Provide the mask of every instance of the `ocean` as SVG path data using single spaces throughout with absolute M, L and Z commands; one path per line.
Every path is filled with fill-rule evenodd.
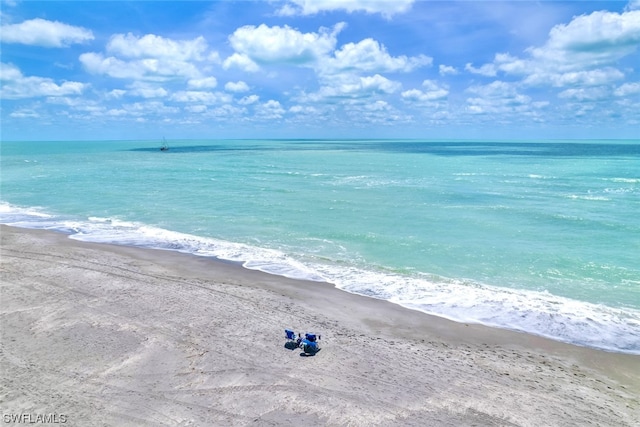
M 160 151 L 161 141 L 93 141 L 1 142 L 0 223 L 19 227 L 47 229 L 69 234 L 72 239 L 172 250 L 238 262 L 248 268 L 293 278 L 330 282 L 342 290 L 385 300 L 453 320 L 527 332 L 565 342 L 617 352 L 640 354 L 640 141 L 544 141 L 292 140 L 169 140 L 169 151 Z

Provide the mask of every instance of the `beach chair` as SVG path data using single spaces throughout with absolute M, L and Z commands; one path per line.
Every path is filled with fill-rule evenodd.
M 302 348 L 305 354 L 310 355 L 315 355 L 320 349 L 319 343 L 320 335 L 309 333 L 305 333 L 305 339 L 302 340 L 300 345 Z
M 286 339 L 290 340 L 295 341 L 297 337 L 294 331 L 287 329 L 285 329 L 285 331 Z
M 315 355 L 320 349 L 317 342 L 311 341 L 307 340 L 309 339 L 303 339 L 301 343 L 302 348 L 304 353 L 308 355 Z
M 285 337 L 287 340 L 284 347 L 290 350 L 294 350 L 300 346 L 300 341 L 297 337 L 296 333 L 294 331 L 287 329 L 285 329 Z

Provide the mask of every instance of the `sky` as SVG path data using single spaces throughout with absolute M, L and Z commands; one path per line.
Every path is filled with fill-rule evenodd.
M 387 138 L 537 140 L 544 139 L 640 139 L 640 1 L 507 1 L 323 0 L 203 1 L 40 1 L 0 0 L 0 100 L 1 140 L 91 140 L 261 138 Z

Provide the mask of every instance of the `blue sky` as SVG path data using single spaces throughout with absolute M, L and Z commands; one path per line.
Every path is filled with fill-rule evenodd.
M 493 138 L 497 139 L 640 138 L 640 0 L 619 2 L 577 1 L 499 1 L 329 0 L 72 2 L 1 0 L 1 131 L 3 140 L 107 139 L 280 138 Z

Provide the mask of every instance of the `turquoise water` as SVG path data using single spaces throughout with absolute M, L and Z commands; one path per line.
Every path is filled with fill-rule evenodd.
M 170 141 L 170 151 L 160 152 L 158 141 L 48 142 L 2 142 L 0 222 L 22 227 L 52 229 L 68 233 L 74 239 L 163 248 L 242 262 L 246 267 L 291 277 L 330 282 L 347 291 L 386 299 L 409 307 L 455 320 L 520 330 L 572 343 L 640 355 L 640 141 L 565 141 L 531 142 L 366 140 L 324 141 L 315 140 L 203 141 Z

